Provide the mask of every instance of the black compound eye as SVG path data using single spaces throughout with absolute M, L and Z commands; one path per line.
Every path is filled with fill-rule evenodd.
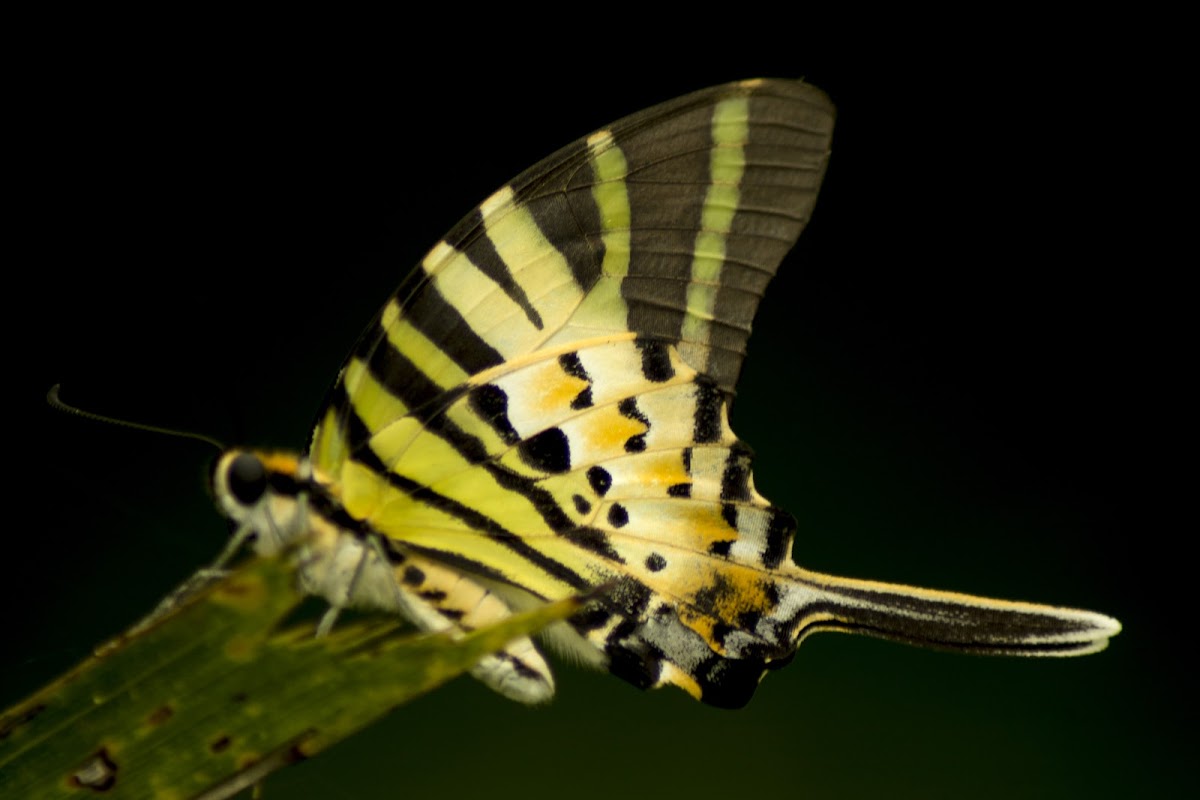
M 251 505 L 257 502 L 265 493 L 267 486 L 267 477 L 265 469 L 260 459 L 252 455 L 243 453 L 235 457 L 229 467 L 227 475 L 227 483 L 229 490 L 238 501 L 245 505 Z

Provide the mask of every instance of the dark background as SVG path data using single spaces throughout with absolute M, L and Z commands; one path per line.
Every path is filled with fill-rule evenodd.
M 1182 651 L 1174 602 L 1194 524 L 1171 510 L 1191 490 L 1172 462 L 1184 439 L 1176 377 L 1195 367 L 1177 355 L 1183 324 L 1177 274 L 1193 259 L 1166 246 L 1172 177 L 1170 75 L 1145 32 L 1127 20 L 877 19 L 874 31 L 796 22 L 640 33 L 609 18 L 545 33 L 465 41 L 458 26 L 292 30 L 287 24 L 171 24 L 144 38 L 111 18 L 42 29 L 17 85 L 17 238 L 5 286 L 12 454 L 3 597 L 7 610 L 0 706 L 19 699 L 120 631 L 220 549 L 228 533 L 203 488 L 210 451 L 201 445 L 79 421 L 43 407 L 45 388 L 61 381 L 65 400 L 96 412 L 210 434 L 230 443 L 301 448 L 322 395 L 359 330 L 434 240 L 501 183 L 565 143 L 625 114 L 705 85 L 761 75 L 805 78 L 827 91 L 840 110 L 833 155 L 816 215 L 761 306 L 732 424 L 757 453 L 757 488 L 799 519 L 795 560 L 820 571 L 1098 609 L 1126 626 L 1107 653 L 1071 661 L 992 660 L 932 653 L 854 637 L 818 636 L 740 712 L 709 710 L 675 690 L 643 694 L 617 680 L 558 663 L 559 696 L 549 708 L 521 708 L 464 679 L 401 709 L 380 725 L 269 781 L 270 796 L 486 796 L 1117 797 L 1173 794 L 1194 769 L 1190 657 Z

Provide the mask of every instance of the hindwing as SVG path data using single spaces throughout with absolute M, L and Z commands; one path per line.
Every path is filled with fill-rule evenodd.
M 790 652 L 791 643 L 763 620 L 782 620 L 787 602 L 768 573 L 789 559 L 794 523 L 753 491 L 749 450 L 728 430 L 727 413 L 755 311 L 765 287 L 809 218 L 825 168 L 833 122 L 832 106 L 820 91 L 800 82 L 759 80 L 706 89 L 623 119 L 557 152 L 497 191 L 436 244 L 367 328 L 341 372 L 313 434 L 310 455 L 351 513 L 391 539 L 445 565 L 548 599 L 607 583 L 613 587 L 593 610 L 575 619 L 576 629 L 606 653 L 611 670 L 641 685 L 675 682 L 697 694 L 756 683 L 765 662 Z M 745 676 L 727 663 L 745 659 Z

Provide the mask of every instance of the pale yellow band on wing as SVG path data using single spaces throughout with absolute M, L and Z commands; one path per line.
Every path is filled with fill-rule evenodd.
M 721 102 L 715 106 L 711 130 L 714 144 L 710 157 L 710 184 L 707 190 L 702 211 L 701 228 L 695 240 L 690 282 L 687 289 L 687 313 L 683 321 L 681 336 L 684 341 L 704 346 L 711 336 L 711 322 L 714 318 L 721 271 L 726 255 L 726 242 L 739 202 L 739 187 L 745 168 L 744 147 L 748 139 L 749 103 L 747 97 L 736 97 Z
M 333 407 L 328 407 L 315 430 L 310 447 L 310 456 L 317 468 L 333 475 L 337 474 L 343 461 L 347 455 L 345 433 Z
M 631 213 L 626 180 L 628 167 L 624 152 L 616 144 L 610 131 L 604 130 L 594 134 L 587 139 L 595 182 L 592 187 L 592 195 L 601 221 L 601 238 L 604 244 L 604 254 L 600 276 L 571 318 L 569 330 L 549 341 L 553 342 L 579 337 L 584 330 L 594 332 L 627 330 L 628 308 L 620 292 L 621 280 L 628 274 L 631 242 Z
M 584 287 L 579 286 L 566 258 L 545 236 L 527 207 L 515 201 L 512 187 L 504 187 L 481 205 L 486 232 L 495 249 L 541 319 L 542 327 L 525 339 L 513 342 L 513 347 L 524 353 L 537 345 L 547 332 L 557 330 L 577 308 L 584 295 Z M 514 325 L 514 334 L 521 334 L 527 327 Z M 479 330 L 485 338 L 492 339 L 491 330 Z
M 521 342 L 536 339 L 538 332 L 517 303 L 491 278 L 479 269 L 463 254 L 444 241 L 440 241 L 422 261 L 422 267 L 439 293 L 462 317 L 473 330 L 507 359 L 521 351 Z
M 587 139 L 592 159 L 592 167 L 597 179 L 592 191 L 600 216 L 605 246 L 605 254 L 602 269 L 603 274 L 615 277 L 623 277 L 628 274 L 630 245 L 631 214 L 626 181 L 628 166 L 624 153 L 615 143 L 611 131 L 599 131 Z
M 392 298 L 382 312 L 381 326 L 386 331 L 387 341 L 402 355 L 435 384 L 444 390 L 462 384 L 468 377 L 467 373 L 435 343 L 403 317 L 398 299 Z
M 377 430 L 408 413 L 407 405 L 372 376 L 365 362 L 356 356 L 348 361 L 343 374 L 343 380 L 347 395 L 353 409 L 368 430 Z

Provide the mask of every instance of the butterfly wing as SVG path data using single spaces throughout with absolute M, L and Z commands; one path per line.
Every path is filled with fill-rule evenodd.
M 549 599 L 608 582 L 613 588 L 598 605 L 573 623 L 604 654 L 610 670 L 642 687 L 674 682 L 707 701 L 736 705 L 749 697 L 765 663 L 790 653 L 790 643 L 763 633 L 762 617 L 780 604 L 768 572 L 789 556 L 793 523 L 753 491 L 749 452 L 728 429 L 727 412 L 761 293 L 812 213 L 828 154 L 834 111 L 822 92 L 801 82 L 762 80 L 713 87 L 635 114 L 564 148 L 496 192 L 431 250 L 366 330 L 339 376 L 313 435 L 310 456 L 338 489 L 348 511 L 406 547 L 475 576 Z

